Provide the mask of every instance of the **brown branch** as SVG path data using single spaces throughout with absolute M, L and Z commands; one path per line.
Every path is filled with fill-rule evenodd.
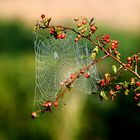
M 125 69 L 123 67 L 110 79 L 109 83 L 112 81 L 122 73 Z
M 95 42 L 92 38 L 91 40 L 91 35 L 90 31 L 89 34 L 85 36 L 85 35 L 82 34 L 73 28 L 61 26 L 50 26 L 50 24 L 51 18 L 50 18 L 47 23 L 47 25 L 45 22 L 41 22 L 43 23 L 43 26 L 38 23 L 37 22 L 37 27 L 38 25 L 40 29 L 47 29 L 56 27 L 59 28 L 59 27 L 62 28 L 62 31 L 67 30 L 68 30 L 72 31 L 78 35 L 82 36 L 81 37 L 86 39 L 90 41 L 90 43 L 94 46 L 98 46 L 99 49 L 105 53 L 106 54 L 102 57 L 96 60 L 95 60 L 87 66 L 83 67 L 77 74 L 76 72 L 76 76 L 69 82 L 67 83 L 69 84 L 65 85 L 65 89 L 58 95 L 53 103 L 59 101 L 59 99 L 62 99 L 67 90 L 70 90 L 71 88 L 71 86 L 76 80 L 78 78 L 84 74 L 84 72 L 91 68 L 92 66 L 100 61 L 101 61 L 106 58 L 109 57 L 110 57 L 122 66 L 113 77 L 110 78 L 109 83 L 117 77 L 125 70 L 127 70 L 133 74 L 140 79 L 140 75 L 137 72 L 137 67 L 139 59 L 138 57 L 138 61 L 136 63 L 135 67 L 135 71 L 133 70 L 116 57 L 108 50 L 104 47 L 103 46 L 97 38 L 97 42 Z M 38 110 L 34 113 L 40 113 L 44 114 L 45 112 L 50 111 L 51 113 L 51 108 L 50 107 L 40 110 Z M 138 51 L 136 55 L 140 55 L 140 51 Z M 96 38 L 96 33 L 95 36 Z M 32 117 L 34 117 L 33 115 Z
M 140 79 L 140 75 L 134 71 L 130 68 L 128 67 L 117 58 L 114 56 L 109 52 L 103 48 L 100 44 L 99 42 L 98 44 L 94 42 L 91 38 L 87 38 L 94 46 L 95 44 L 106 54 L 110 56 L 108 57 L 110 57 L 120 64 L 122 66 L 127 70 L 134 74 L 134 75 Z
M 100 61 L 101 61 L 109 56 L 110 55 L 106 55 L 98 59 L 93 61 L 92 63 L 85 67 L 81 69 L 78 73 L 74 78 L 75 79 L 73 79 L 67 84 L 65 89 L 64 90 L 60 95 L 59 93 L 59 97 L 58 95 L 55 101 L 57 101 L 62 97 L 64 96 L 65 92 L 69 89 L 76 79 L 80 77 L 81 76 L 81 72 L 89 69 L 95 64 L 99 62 Z
M 92 63 L 85 67 L 81 69 L 78 73 L 74 78 L 75 79 L 71 79 L 73 80 L 67 84 L 65 88 L 61 94 L 59 94 L 59 97 L 58 95 L 54 102 L 56 102 L 63 97 L 67 90 L 69 90 L 71 86 L 75 81 L 75 80 L 81 76 L 81 71 L 84 71 L 90 69 L 92 66 L 100 61 L 101 61 L 109 56 L 107 55 L 104 56 L 98 59 L 93 61 Z M 44 114 L 45 112 L 50 111 L 51 113 L 51 109 L 50 108 L 46 108 L 44 109 L 35 111 L 36 114 L 40 113 Z

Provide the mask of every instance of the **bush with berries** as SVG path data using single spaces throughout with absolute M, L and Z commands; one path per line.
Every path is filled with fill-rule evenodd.
M 109 57 L 117 63 L 118 63 L 119 67 L 115 65 L 112 66 L 113 73 L 105 73 L 105 74 L 101 80 L 97 83 L 100 88 L 99 94 L 99 98 L 107 100 L 109 97 L 113 102 L 118 94 L 122 94 L 129 95 L 129 93 L 133 94 L 134 101 L 136 102 L 139 107 L 140 105 L 140 75 L 138 72 L 140 61 L 140 51 L 138 51 L 134 54 L 126 58 L 127 63 L 122 62 L 120 55 L 121 55 L 119 51 L 118 52 L 119 42 L 116 40 L 111 38 L 111 36 L 107 34 L 101 34 L 99 35 L 95 33 L 98 29 L 94 21 L 94 18 L 88 19 L 84 17 L 77 17 L 73 19 L 76 24 L 75 28 L 67 27 L 59 25 L 51 25 L 51 18 L 44 15 L 41 15 L 41 20 L 37 21 L 36 25 L 34 29 L 35 31 L 42 30 L 46 30 L 48 29 L 51 36 L 52 36 L 56 39 L 65 39 L 67 36 L 67 31 L 71 31 L 75 33 L 75 38 L 73 41 L 77 42 L 80 40 L 84 39 L 88 40 L 91 44 L 93 48 L 93 50 L 90 57 L 93 59 L 93 62 L 88 65 L 80 70 L 79 72 L 70 74 L 70 81 L 65 80 L 61 83 L 60 84 L 65 86 L 66 88 L 63 92 L 56 97 L 55 101 L 47 101 L 42 104 L 42 105 L 44 109 L 32 112 L 32 118 L 36 118 L 41 111 L 42 115 L 44 112 L 51 111 L 52 106 L 57 107 L 59 104 L 58 100 L 63 98 L 65 94 L 67 89 L 69 90 L 74 82 L 81 76 L 83 75 L 84 77 L 88 79 L 91 75 L 87 72 L 91 67 L 93 65 Z M 124 71 L 129 71 L 133 76 L 127 81 L 116 82 L 116 80 Z M 103 52 L 104 55 L 99 57 L 100 52 Z

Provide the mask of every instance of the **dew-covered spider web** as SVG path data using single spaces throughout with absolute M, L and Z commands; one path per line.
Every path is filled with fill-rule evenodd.
M 46 38 L 35 32 L 34 35 L 34 42 L 35 56 L 36 72 L 35 87 L 34 106 L 34 110 L 39 110 L 43 102 L 48 101 L 54 101 L 59 93 L 63 87 L 59 85 L 61 84 L 60 83 L 66 79 L 69 79 L 70 74 L 73 73 L 79 72 L 82 68 L 90 64 L 93 60 L 90 59 L 90 54 L 87 47 L 86 43 L 84 44 L 75 43 L 74 40 L 73 36 L 71 35 L 65 39 Z M 89 69 L 88 73 L 90 74 L 90 78 L 88 78 L 88 79 L 83 76 L 81 76 L 75 80 L 76 81 L 72 84 L 73 88 L 80 92 L 88 94 L 91 94 L 98 91 L 98 87 L 97 82 L 101 81 L 100 80 L 99 73 L 95 64 Z M 83 58 L 84 55 L 84 60 Z

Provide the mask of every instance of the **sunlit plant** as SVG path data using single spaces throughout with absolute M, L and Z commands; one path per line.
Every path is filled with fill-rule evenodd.
M 97 93 L 101 99 L 107 100 L 110 98 L 113 102 L 118 94 L 122 94 L 129 95 L 129 93 L 133 94 L 134 101 L 136 101 L 137 105 L 140 106 L 140 76 L 138 72 L 140 60 L 140 51 L 138 51 L 134 54 L 126 58 L 127 63 L 122 62 L 120 53 L 118 50 L 119 44 L 117 40 L 111 38 L 111 36 L 107 34 L 95 34 L 98 28 L 94 21 L 94 18 L 88 19 L 84 17 L 76 17 L 73 21 L 77 24 L 74 28 L 51 24 L 51 18 L 41 14 L 41 20 L 37 21 L 36 25 L 34 29 L 35 30 L 34 34 L 35 38 L 34 42 L 36 58 L 36 80 L 35 101 L 34 106 L 37 106 L 32 113 L 32 118 L 35 118 L 47 112 L 52 112 L 52 108 L 59 106 L 60 102 L 63 102 L 63 97 L 70 92 L 74 92 L 73 89 L 75 88 L 81 92 L 90 94 Z M 112 64 L 112 73 L 106 73 L 102 76 L 95 64 L 109 57 L 117 62 L 118 66 Z M 124 71 L 128 71 L 134 75 L 127 81 L 117 82 L 117 79 Z M 48 38 L 38 33 L 39 30 L 44 30 L 47 32 L 49 31 L 50 36 L 48 40 Z M 82 44 L 78 42 L 83 39 L 85 43 L 87 39 L 92 45 L 92 51 L 89 51 L 88 45 L 86 43 Z M 103 56 L 99 55 L 103 51 Z

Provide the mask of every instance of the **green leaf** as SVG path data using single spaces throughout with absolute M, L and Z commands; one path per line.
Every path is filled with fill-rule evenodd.
M 100 93 L 100 96 L 104 98 L 102 99 L 108 100 L 108 99 L 103 89 Z
M 120 59 L 120 54 L 119 52 L 116 56 L 117 59 Z
M 140 108 L 140 102 L 139 102 L 137 104 Z
M 128 95 L 129 91 L 127 88 L 124 93 L 126 94 L 124 95 Z
M 126 88 L 128 88 L 129 82 L 127 82 L 125 81 L 123 86 Z
M 116 65 L 113 65 L 112 68 L 115 74 L 117 72 L 117 68 Z
M 133 91 L 140 91 L 140 87 L 138 87 Z
M 98 53 L 98 46 L 97 46 L 93 49 L 93 53 L 99 54 Z
M 96 53 L 92 53 L 91 56 L 91 57 L 94 61 L 96 57 Z

